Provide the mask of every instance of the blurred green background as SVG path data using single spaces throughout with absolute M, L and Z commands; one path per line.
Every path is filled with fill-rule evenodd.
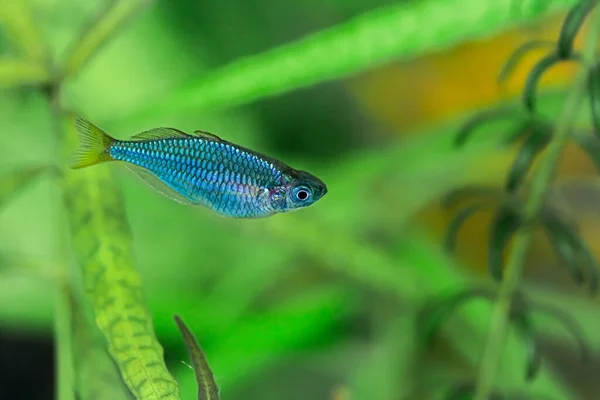
M 160 196 L 119 166 L 95 166 L 114 169 L 124 192 L 137 262 L 159 340 L 164 347 L 167 365 L 180 384 L 183 399 L 195 398 L 195 380 L 172 316 L 181 315 L 202 344 L 225 399 L 335 399 L 337 387 L 349 387 L 352 399 L 434 398 L 455 383 L 474 377 L 489 325 L 490 305 L 476 303 L 455 315 L 433 347 L 424 348 L 415 330 L 415 313 L 428 299 L 485 279 L 489 212 L 478 215 L 461 230 L 456 258 L 442 253 L 443 231 L 456 210 L 442 210 L 437 202 L 448 191 L 466 184 L 485 183 L 501 186 L 514 151 L 495 147 L 502 123 L 482 129 L 475 144 L 459 151 L 450 146 L 453 134 L 465 116 L 484 106 L 514 100 L 531 65 L 541 53 L 532 52 L 503 89 L 494 82 L 501 65 L 515 47 L 532 38 L 555 38 L 564 14 L 559 12 L 531 23 L 405 59 L 401 58 L 347 77 L 230 107 L 181 112 L 169 108 L 139 115 L 136 111 L 166 94 L 232 62 L 296 40 L 398 1 L 332 0 L 295 2 L 270 0 L 222 1 L 157 1 L 117 34 L 63 92 L 67 107 L 89 117 L 120 139 L 155 126 L 172 126 L 185 131 L 206 130 L 314 173 L 328 183 L 329 195 L 309 209 L 256 221 L 227 220 L 202 209 L 187 208 Z M 7 203 L 0 213 L 0 399 L 53 399 L 52 300 L 57 253 L 56 216 L 60 203 L 47 176 Z M 537 326 L 545 357 L 540 379 L 530 385 L 523 383 L 525 346 L 512 335 L 496 383 L 501 387 L 556 395 L 554 399 L 599 399 L 598 362 L 581 366 L 571 337 L 551 320 L 540 319 Z M 0 91 L 0 167 L 5 169 L 60 160 L 44 97 L 32 89 Z M 595 349 L 600 345 L 597 299 L 590 299 L 572 284 L 540 234 L 529 257 L 524 288 L 534 297 L 568 311 L 580 324 Z M 568 148 L 559 167 L 559 184 L 550 194 L 566 199 L 564 205 L 579 219 L 584 237 L 596 254 L 600 256 L 599 190 L 592 163 L 574 146 Z M 34 0 L 30 1 L 45 39 L 59 55 L 103 5 L 101 0 Z M 563 87 L 573 73 L 573 66 L 558 66 L 543 79 L 543 106 L 546 111 L 560 111 Z M 7 55 L 15 49 L 0 35 L 0 49 Z

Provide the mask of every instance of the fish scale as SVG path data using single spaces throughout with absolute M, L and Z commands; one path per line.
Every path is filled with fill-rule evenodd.
M 71 168 L 80 168 L 108 161 L 121 161 L 159 192 L 175 200 L 186 204 L 207 206 L 221 215 L 242 218 L 257 218 L 307 207 L 321 198 L 327 191 L 325 183 L 307 172 L 296 170 L 279 161 L 226 141 L 210 133 L 197 130 L 194 136 L 172 128 L 156 128 L 136 135 L 130 140 L 117 140 L 88 121 L 78 118 L 76 124 L 82 144 L 71 160 Z
M 124 161 L 144 168 L 154 174 L 169 186 L 193 202 L 203 203 L 217 211 L 231 214 L 248 213 L 249 209 L 259 207 L 255 202 L 260 183 L 276 180 L 277 172 L 272 164 L 266 161 L 262 161 L 248 153 L 237 151 L 231 147 L 211 142 L 196 142 L 186 139 L 179 140 L 139 142 L 117 142 L 110 147 L 110 154 L 114 159 Z M 197 156 L 191 157 L 190 152 Z

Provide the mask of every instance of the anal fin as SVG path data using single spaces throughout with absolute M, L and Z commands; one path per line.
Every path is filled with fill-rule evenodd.
M 199 205 L 183 195 L 179 193 L 161 180 L 155 175 L 148 170 L 142 167 L 132 164 L 127 163 L 126 168 L 130 170 L 145 182 L 161 194 L 179 203 L 189 205 Z

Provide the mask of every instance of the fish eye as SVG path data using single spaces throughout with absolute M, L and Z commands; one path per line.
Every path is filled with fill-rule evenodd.
M 300 186 L 300 187 L 295 188 L 293 195 L 294 195 L 295 199 L 302 202 L 307 200 L 311 197 L 311 193 L 310 189 L 304 186 Z

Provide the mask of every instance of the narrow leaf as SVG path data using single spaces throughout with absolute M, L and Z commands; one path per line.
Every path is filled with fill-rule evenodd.
M 133 396 L 121 378 L 119 371 L 105 348 L 103 337 L 97 326 L 87 318 L 88 310 L 73 293 L 69 293 L 69 300 L 72 312 L 71 327 L 71 335 L 73 339 L 73 359 L 76 372 L 76 389 L 78 400 L 133 400 Z
M 0 175 L 0 208 L 6 204 L 11 198 L 26 187 L 43 173 L 56 170 L 54 168 L 47 166 L 36 166 L 32 167 L 27 167 L 13 170 Z
M 483 210 L 489 206 L 489 204 L 483 203 L 479 203 L 477 204 L 468 206 L 459 211 L 450 222 L 445 238 L 445 246 L 444 246 L 449 253 L 453 252 L 456 246 L 456 242 L 459 230 L 466 221 L 468 219 L 472 216 L 478 212 Z
M 48 54 L 40 32 L 38 28 L 39 24 L 34 18 L 30 6 L 30 0 L 0 0 L 0 22 L 11 41 L 18 47 L 22 55 L 34 62 L 46 63 Z
M 521 224 L 521 217 L 513 210 L 504 206 L 499 208 L 491 225 L 490 239 L 488 260 L 490 275 L 497 281 L 501 281 L 503 274 L 503 264 L 504 254 L 510 238 L 517 230 Z
M 525 43 L 516 49 L 510 56 L 503 66 L 499 74 L 498 78 L 498 82 L 501 84 L 505 82 L 509 77 L 512 73 L 516 67 L 521 61 L 526 54 L 535 49 L 547 47 L 552 47 L 556 45 L 556 43 L 552 41 L 544 40 L 537 40 Z
M 534 132 L 537 131 L 544 130 L 551 133 L 552 129 L 552 126 L 550 122 L 535 115 L 529 115 L 527 119 L 515 129 L 512 133 L 508 135 L 506 142 L 507 146 L 516 143 L 521 139 L 525 139 Z
M 564 231 L 562 225 L 557 223 L 556 218 L 542 218 L 542 222 L 547 236 L 555 250 L 563 266 L 568 269 L 572 278 L 577 285 L 582 285 L 584 282 L 584 275 L 578 262 L 576 249 L 574 248 L 572 240 L 570 240 L 569 234 Z
M 578 133 L 571 135 L 573 141 L 586 153 L 589 158 L 594 164 L 595 168 L 600 172 L 600 134 L 594 129 L 595 136 L 588 135 L 583 132 Z
M 589 282 L 589 290 L 592 295 L 598 291 L 599 281 L 598 263 L 595 257 L 583 239 L 582 239 L 574 228 L 568 225 L 555 215 L 551 213 L 547 213 L 542 216 L 543 223 L 556 232 L 560 232 L 562 234 L 565 245 L 567 244 L 575 251 L 578 256 L 583 258 L 582 263 L 577 262 L 577 266 L 581 265 L 586 269 Z
M 494 186 L 478 185 L 472 185 L 470 186 L 463 186 L 448 193 L 443 199 L 441 203 L 442 207 L 447 208 L 454 207 L 461 199 L 472 198 L 479 200 L 495 200 L 500 198 L 505 193 L 500 189 Z
M 64 182 L 64 201 L 67 208 L 73 245 L 77 261 L 81 269 L 86 296 L 91 303 L 96 322 L 107 342 L 109 352 L 117 364 L 124 380 L 137 400 L 180 400 L 179 388 L 164 364 L 163 349 L 155 336 L 151 314 L 147 308 L 140 275 L 135 268 L 131 236 L 120 190 L 108 167 L 102 165 L 93 168 L 66 171 Z M 65 152 L 69 154 L 76 145 L 74 119 L 65 117 Z
M 580 0 L 575 6 L 571 8 L 564 20 L 561 30 L 558 42 L 558 56 L 565 59 L 572 56 L 575 39 L 586 18 L 594 7 L 599 2 L 596 0 Z
M 417 317 L 414 311 L 403 313 L 388 323 L 381 331 L 373 342 L 373 348 L 364 363 L 360 363 L 354 371 L 349 392 L 352 393 L 352 398 L 361 399 L 394 400 L 404 397 L 413 390 L 418 377 L 417 366 L 419 365 L 418 338 L 414 329 Z
M 586 363 L 590 362 L 592 354 L 593 354 L 586 338 L 577 321 L 570 313 L 548 305 L 534 304 L 532 309 L 539 313 L 545 314 L 549 317 L 552 317 L 562 324 L 565 329 L 570 333 L 580 350 L 580 354 L 581 362 Z
M 477 114 L 470 119 L 463 125 L 461 127 L 455 137 L 454 146 L 459 147 L 463 146 L 475 131 L 479 127 L 486 123 L 507 118 L 512 118 L 521 114 L 518 110 L 511 108 L 501 108 L 497 109 L 484 111 Z
M 79 36 L 79 40 L 75 42 L 70 51 L 65 64 L 63 74 L 67 77 L 77 74 L 108 41 L 134 17 L 142 10 L 152 2 L 152 0 L 114 0 L 106 4 L 106 10 L 101 13 L 96 20 L 90 22 L 88 29 Z
M 192 363 L 195 374 L 198 387 L 198 400 L 217 400 L 220 398 L 217 386 L 212 372 L 203 352 L 201 347 L 194 336 L 179 316 L 175 316 L 174 318 L 183 339 L 191 361 Z
M 129 116 L 133 118 L 156 113 L 185 112 L 196 112 L 210 108 L 232 107 L 330 80 L 344 78 L 392 61 L 414 57 L 440 49 L 448 48 L 465 41 L 499 32 L 508 26 L 536 20 L 573 4 L 573 0 L 551 0 L 528 2 L 520 0 L 489 0 L 484 2 L 471 0 L 425 0 L 403 2 L 382 7 L 359 16 L 347 22 L 280 47 L 233 63 L 211 73 L 196 81 L 188 82 L 175 92 L 164 96 L 157 97 L 155 102 Z M 428 21 L 426 29 L 417 21 Z
M 475 387 L 474 383 L 470 382 L 463 382 L 450 389 L 446 396 L 445 395 L 444 400 L 470 400 L 473 398 Z M 493 391 L 487 398 L 487 400 L 507 400 L 506 396 L 497 392 L 498 391 Z
M 508 175 L 506 186 L 506 191 L 512 193 L 516 191 L 525 179 L 537 155 L 544 150 L 550 141 L 552 131 L 543 127 L 534 127 L 532 132 L 526 139 L 513 163 Z
M 57 399 L 62 400 L 76 400 L 75 376 L 72 332 L 70 328 L 72 323 L 73 313 L 69 299 L 69 290 L 68 285 L 59 280 L 56 283 L 54 315 L 54 342 L 55 352 L 56 388 L 55 394 Z
M 13 88 L 29 85 L 40 85 L 49 82 L 51 79 L 51 75 L 48 70 L 44 67 L 31 61 L 15 59 L 4 58 L 0 60 L 0 88 L 4 89 Z
M 529 74 L 526 81 L 523 92 L 523 100 L 525 107 L 529 112 L 534 113 L 535 111 L 537 86 L 543 74 L 550 68 L 562 60 L 558 53 L 551 53 L 538 62 L 532 69 Z
M 456 309 L 468 301 L 478 298 L 483 298 L 491 301 L 495 295 L 492 291 L 485 289 L 467 289 L 446 297 L 424 308 L 419 319 L 418 328 L 421 332 L 421 335 L 427 343 L 431 342 L 439 330 L 441 325 L 445 322 Z
M 527 360 L 527 366 L 525 376 L 526 381 L 530 381 L 538 374 L 541 364 L 541 355 L 536 338 L 535 330 L 528 316 L 525 311 L 520 311 L 512 313 L 511 320 L 524 341 L 525 341 L 528 355 Z
M 600 61 L 590 69 L 588 77 L 588 92 L 590 104 L 592 120 L 594 127 L 594 131 L 597 136 L 600 137 Z

